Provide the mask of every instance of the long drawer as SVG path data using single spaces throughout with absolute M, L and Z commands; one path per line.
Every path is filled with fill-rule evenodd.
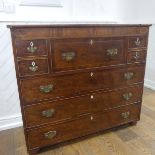
M 65 121 L 74 117 L 80 116 L 80 115 L 102 111 L 118 107 L 124 105 L 141 101 L 142 93 L 143 88 L 142 85 L 135 85 L 137 86 L 133 86 L 121 89 L 117 89 L 112 91 L 93 93 L 86 95 L 76 97 L 68 99 L 55 101 L 51 102 L 46 102 L 34 105 L 28 106 L 24 108 L 24 113 L 27 127 L 30 127 L 43 124 L 46 124 L 50 122 L 56 123 L 57 122 Z
M 117 38 L 101 38 L 81 39 L 55 39 L 52 43 L 52 54 L 53 70 L 57 72 L 59 71 L 63 71 L 81 69 L 97 67 L 110 66 L 114 65 L 125 64 L 125 41 L 123 37 L 119 37 L 121 38 L 115 37 Z
M 84 94 L 91 92 L 95 90 L 106 89 L 111 89 L 119 87 L 124 87 L 128 85 L 128 84 L 132 84 L 136 83 L 143 82 L 144 72 L 144 66 L 140 66 L 138 67 L 127 68 L 104 71 L 87 72 L 85 73 L 66 75 L 65 76 L 49 77 L 35 78 L 31 79 L 21 80 L 21 93 L 24 106 L 25 105 L 50 99 L 55 99 L 73 96 Z
M 100 114 L 91 114 L 72 121 L 69 121 L 66 123 L 59 124 L 55 125 L 51 125 L 44 127 L 31 130 L 30 129 L 27 133 L 29 148 L 29 149 L 39 147 L 46 146 L 51 144 L 55 144 L 60 142 L 72 139 L 93 133 L 102 130 L 122 124 L 124 124 L 131 121 L 135 121 L 139 120 L 139 112 L 140 110 L 138 105 L 128 105 L 130 106 L 125 106 L 120 108 L 111 110 L 111 111 Z

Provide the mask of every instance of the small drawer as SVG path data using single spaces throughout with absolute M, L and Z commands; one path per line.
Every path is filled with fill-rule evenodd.
M 47 58 L 42 58 L 38 59 L 31 59 L 19 60 L 18 62 L 19 76 L 21 77 L 28 76 L 39 75 L 43 74 L 47 74 L 49 73 L 49 69 L 48 60 Z
M 38 128 L 31 130 L 27 131 L 28 140 L 28 144 L 30 149 L 45 146 L 62 142 L 68 140 L 83 136 L 100 131 L 106 129 L 130 122 L 139 120 L 139 114 L 140 110 L 138 105 L 128 105 L 130 106 L 125 106 L 120 108 L 111 110 L 111 111 L 99 114 L 92 114 L 84 116 L 79 119 L 74 120 L 59 124 L 45 126 L 45 127 Z
M 125 48 L 124 44 L 125 42 L 123 38 L 108 39 L 103 38 L 97 39 L 91 38 L 89 39 L 57 39 L 53 41 L 52 51 L 53 57 L 52 55 L 53 63 L 53 69 L 55 72 L 64 71 L 74 70 L 99 67 L 104 67 L 125 64 Z
M 131 48 L 140 48 L 145 47 L 146 49 L 147 45 L 147 37 L 145 36 L 135 36 L 133 37 L 129 37 L 128 40 L 128 47 Z
M 95 91 L 96 90 L 111 89 L 124 87 L 128 85 L 135 84 L 141 82 L 143 82 L 144 74 L 144 66 L 139 66 L 137 67 L 133 67 L 129 68 L 119 69 L 104 71 L 98 71 L 75 74 L 74 74 L 62 76 L 54 77 L 49 76 L 40 78 L 31 79 L 27 79 L 21 80 L 21 87 L 23 103 L 25 105 L 46 100 L 52 99 L 52 100 L 56 99 L 63 98 L 80 95 Z
M 98 93 L 94 93 L 68 99 L 55 101 L 51 102 L 46 102 L 30 106 L 28 106 L 24 108 L 24 112 L 26 123 L 26 127 L 30 127 L 43 124 L 48 124 L 49 122 L 53 122 L 53 123 L 62 121 L 73 118 L 78 116 L 78 117 L 83 114 L 87 114 L 93 112 L 97 112 L 106 110 L 124 105 L 131 103 L 140 102 L 141 100 L 143 87 L 141 85 L 138 85 L 134 86 L 121 89 L 105 92 L 102 91 Z
M 16 40 L 15 45 L 16 43 L 16 53 L 17 57 L 33 56 L 38 56 L 42 55 L 47 56 L 48 54 L 48 44 L 47 40 Z
M 128 64 L 135 63 L 144 63 L 146 60 L 146 50 L 141 50 L 139 51 L 132 51 L 128 52 L 127 61 Z

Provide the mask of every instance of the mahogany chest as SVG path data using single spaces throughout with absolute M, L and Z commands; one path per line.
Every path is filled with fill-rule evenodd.
M 88 25 L 36 25 L 8 26 L 11 30 L 14 56 L 19 93 L 26 143 L 29 154 L 35 154 L 39 149 L 49 145 L 53 145 L 70 140 L 91 134 L 107 129 L 129 123 L 136 123 L 140 118 L 145 68 L 149 27 L 151 25 Z

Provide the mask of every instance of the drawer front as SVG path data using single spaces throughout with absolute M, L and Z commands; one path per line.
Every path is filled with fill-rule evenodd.
M 145 36 L 135 36 L 133 37 L 129 37 L 128 42 L 128 47 L 131 48 L 136 48 L 147 47 L 147 37 Z
M 29 76 L 39 75 L 44 74 L 48 74 L 49 72 L 48 58 L 42 58 L 38 59 L 34 58 L 35 59 L 20 60 L 18 61 L 18 65 L 19 75 L 20 77 Z
M 88 95 L 77 97 L 69 99 L 62 100 L 50 102 L 45 102 L 41 104 L 34 105 L 25 107 L 24 109 L 24 113 L 26 122 L 26 126 L 29 127 L 37 125 L 45 124 L 51 122 L 58 122 L 62 121 L 84 114 L 94 112 L 102 111 L 127 104 L 141 101 L 143 87 L 139 85 L 136 85 L 138 86 L 124 88 L 119 90 L 115 90 L 106 92 L 93 93 Z
M 40 147 L 61 142 L 79 137 L 102 130 L 112 127 L 122 124 L 139 119 L 139 106 L 137 105 L 130 105 L 128 106 L 127 106 L 112 110 L 112 111 L 100 114 L 95 114 L 84 116 L 79 119 L 78 119 L 64 123 L 44 127 L 31 130 L 27 132 L 29 148 L 30 149 L 37 147 Z
M 91 96 L 89 95 L 86 96 L 76 97 L 69 99 L 61 100 L 50 102 L 46 102 L 39 104 L 25 107 L 24 110 L 25 118 L 26 122 L 26 126 L 28 127 L 37 125 L 44 124 L 51 122 L 58 122 L 63 121 L 69 119 L 71 119 L 73 116 L 80 115 L 88 113 L 90 113 L 91 109 Z
M 53 55 L 53 70 L 57 72 L 59 71 L 63 71 L 81 69 L 96 67 L 100 67 L 107 66 L 123 64 L 125 63 L 124 51 L 125 53 L 124 44 L 124 40 L 121 38 L 113 40 L 114 39 L 69 39 L 61 40 L 63 39 L 53 41 L 53 47 L 52 51 Z
M 25 80 L 21 80 L 21 92 L 24 105 L 28 104 L 45 100 L 50 99 L 62 98 L 67 97 L 74 96 L 82 94 L 85 94 L 92 91 L 102 89 L 112 89 L 116 87 L 124 87 L 128 85 L 128 84 L 132 84 L 140 82 L 143 82 L 144 74 L 144 66 L 140 66 L 138 67 L 134 67 L 130 68 L 113 70 L 105 71 L 99 71 L 88 73 L 90 72 L 77 74 L 68 75 L 57 77 L 49 77 L 29 79 Z
M 33 56 L 48 55 L 48 47 L 47 40 L 16 40 L 15 45 L 16 43 L 16 53 L 17 57 Z
M 134 85 L 136 86 L 132 86 L 124 88 L 114 90 L 110 91 L 93 94 L 90 96 L 93 98 L 91 103 L 91 108 L 93 112 L 103 111 L 105 110 L 114 108 L 129 104 L 137 102 L 140 102 L 142 97 L 143 86 L 139 85 Z
M 127 61 L 128 64 L 133 63 L 144 63 L 146 60 L 146 50 L 141 50 L 139 51 L 132 51 L 128 52 Z

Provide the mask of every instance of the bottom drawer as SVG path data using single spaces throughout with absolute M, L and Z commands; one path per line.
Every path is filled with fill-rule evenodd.
M 48 126 L 27 131 L 28 140 L 29 148 L 30 149 L 36 148 L 58 143 L 61 142 L 79 137 L 102 130 L 132 121 L 138 120 L 139 119 L 139 115 L 140 109 L 137 103 L 132 105 L 126 106 L 119 108 L 100 114 L 95 114 L 84 116 L 79 119 L 74 120 L 64 123 Z

